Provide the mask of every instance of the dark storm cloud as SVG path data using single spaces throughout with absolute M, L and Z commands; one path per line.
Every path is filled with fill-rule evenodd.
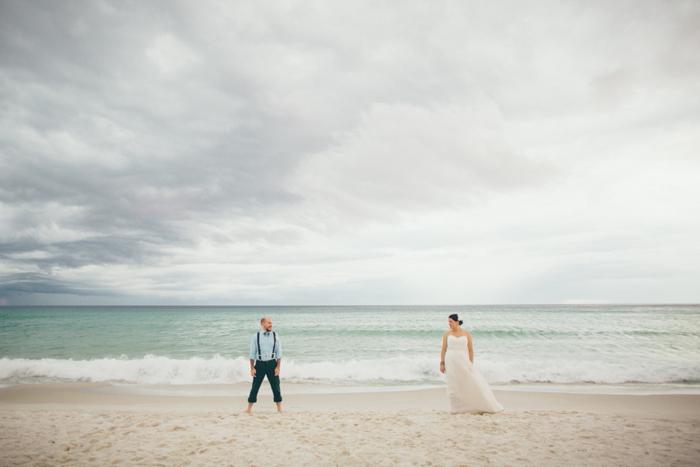
M 30 264 L 46 272 L 50 272 L 53 267 L 68 268 L 78 268 L 89 265 L 124 264 L 137 264 L 158 258 L 163 255 L 157 249 L 165 241 L 161 238 L 147 239 L 142 237 L 132 238 L 108 237 L 95 237 L 87 239 L 69 242 L 54 242 L 47 245 L 38 243 L 29 239 L 21 241 L 3 243 L 0 257 L 8 263 L 19 261 L 26 265 Z M 44 257 L 32 258 L 31 253 L 42 252 Z
M 65 294 L 85 296 L 103 296 L 118 295 L 106 289 L 97 290 L 88 288 L 83 284 L 78 284 L 67 281 L 59 280 L 40 274 L 23 273 L 17 274 L 0 276 L 0 292 L 3 296 L 12 297 L 19 295 L 46 294 Z

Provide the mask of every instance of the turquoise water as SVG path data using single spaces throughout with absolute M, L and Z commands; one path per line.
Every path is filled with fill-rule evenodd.
M 476 365 L 491 384 L 517 385 L 535 383 L 681 385 L 700 388 L 700 305 L 630 306 L 593 306 L 317 307 L 82 307 L 0 308 L 0 383 L 59 381 L 95 381 L 152 384 L 225 384 L 248 381 L 248 354 L 251 335 L 259 329 L 260 316 L 270 315 L 283 343 L 284 360 L 283 380 L 309 383 L 383 385 L 442 384 L 437 365 L 448 314 L 458 313 L 473 336 Z

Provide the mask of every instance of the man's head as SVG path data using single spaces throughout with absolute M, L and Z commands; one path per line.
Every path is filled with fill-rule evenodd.
M 262 327 L 264 331 L 269 332 L 271 331 L 273 323 L 271 319 L 266 316 L 261 319 L 261 327 Z

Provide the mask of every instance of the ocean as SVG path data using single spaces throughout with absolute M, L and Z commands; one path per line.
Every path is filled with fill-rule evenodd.
M 505 306 L 197 307 L 0 307 L 0 385 L 53 382 L 95 382 L 146 385 L 224 385 L 250 382 L 248 355 L 251 338 L 258 329 L 261 316 L 270 316 L 281 339 L 284 356 L 281 377 L 284 384 L 322 385 L 326 388 L 374 388 L 378 390 L 444 385 L 444 379 L 438 367 L 442 337 L 450 314 L 457 312 L 474 339 L 475 365 L 492 385 L 505 389 L 535 388 L 549 390 L 573 388 L 590 392 L 623 391 L 700 393 L 700 305 L 531 305 Z

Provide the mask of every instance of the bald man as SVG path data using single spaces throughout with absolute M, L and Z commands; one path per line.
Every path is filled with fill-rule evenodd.
M 245 412 L 250 414 L 253 404 L 257 402 L 257 395 L 263 380 L 266 375 L 273 391 L 274 402 L 276 403 L 278 412 L 282 412 L 281 405 L 282 399 L 280 389 L 280 383 L 279 376 L 282 354 L 281 344 L 278 336 L 272 330 L 273 321 L 268 317 L 263 317 L 260 322 L 262 329 L 251 338 L 250 362 L 251 374 L 253 378 L 252 386 L 248 400 L 248 406 Z

